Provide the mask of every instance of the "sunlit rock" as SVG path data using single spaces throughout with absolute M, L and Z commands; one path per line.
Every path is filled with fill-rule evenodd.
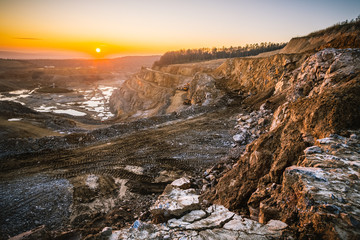
M 184 177 L 181 178 L 176 180 L 171 183 L 171 186 L 176 187 L 174 188 L 186 189 L 190 188 L 191 183 L 189 179 Z
M 150 209 L 151 214 L 152 214 L 155 222 L 160 222 L 169 218 L 173 216 L 181 216 L 182 214 L 191 210 L 199 209 L 200 205 L 199 204 L 199 195 L 197 195 L 194 189 L 183 190 L 179 188 L 172 188 L 167 192 L 165 191 L 158 199 L 155 203 Z

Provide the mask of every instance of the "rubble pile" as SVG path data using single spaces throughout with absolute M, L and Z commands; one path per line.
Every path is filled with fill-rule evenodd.
M 104 234 L 109 228 L 104 229 L 100 236 L 107 237 L 103 239 L 220 239 L 271 239 L 278 238 L 286 232 L 287 224 L 278 220 L 272 220 L 265 224 L 261 224 L 255 221 L 241 216 L 220 205 L 213 205 L 207 206 L 203 202 L 199 202 L 200 195 L 196 194 L 197 190 L 189 187 L 190 179 L 181 178 L 169 185 L 150 210 L 153 216 L 153 222 L 148 221 L 144 222 L 137 220 L 133 223 L 131 227 L 124 228 L 118 231 L 113 231 L 112 235 Z M 160 219 L 168 219 L 161 223 L 152 223 L 159 222 Z
M 249 114 L 244 114 L 242 113 L 238 115 L 237 120 L 237 124 L 235 127 L 236 133 L 233 137 L 233 139 L 237 144 L 242 145 L 246 145 L 252 142 L 258 138 L 263 133 L 267 132 L 267 127 L 271 121 L 273 115 L 270 109 L 266 109 L 266 103 L 264 103 L 258 111 L 254 111 Z

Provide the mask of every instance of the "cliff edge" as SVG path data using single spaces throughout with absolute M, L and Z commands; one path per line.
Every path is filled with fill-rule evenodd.
M 265 223 L 273 219 L 281 220 L 289 225 L 300 239 L 306 238 L 315 239 L 355 239 L 360 237 L 358 211 L 359 173 L 358 169 L 360 158 L 357 148 L 353 149 L 351 143 L 359 137 L 355 133 L 360 127 L 360 50 L 327 48 L 312 54 L 303 46 L 295 44 L 295 39 L 283 51 L 295 50 L 296 54 L 283 54 L 257 59 L 230 59 L 216 70 L 218 78 L 230 89 L 239 91 L 245 98 L 243 102 L 244 106 L 251 110 L 255 110 L 260 106 L 273 110 L 273 116 L 268 129 L 260 138 L 249 144 L 235 165 L 219 179 L 217 185 L 204 194 L 204 198 L 211 199 L 214 203 L 223 205 L 231 210 L 247 215 L 261 223 Z M 341 43 L 343 38 L 342 34 L 334 34 L 339 36 L 326 44 Z M 327 46 L 322 44 L 314 44 L 320 48 Z M 319 40 L 322 36 L 314 36 Z M 325 42 L 326 37 L 321 40 Z
M 312 52 L 319 51 L 326 48 L 335 48 L 340 49 L 351 48 L 360 48 L 360 37 L 359 39 L 360 31 L 360 21 L 338 25 L 335 25 L 326 29 L 315 32 L 303 37 L 298 37 L 291 39 L 289 43 L 285 47 L 278 52 L 280 53 L 300 53 L 310 51 Z

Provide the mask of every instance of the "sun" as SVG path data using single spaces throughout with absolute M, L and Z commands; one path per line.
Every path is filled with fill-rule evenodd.
M 101 49 L 100 48 L 96 48 L 96 52 L 99 53 L 101 52 Z

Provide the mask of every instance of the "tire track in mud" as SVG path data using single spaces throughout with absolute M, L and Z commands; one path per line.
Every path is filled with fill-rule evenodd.
M 165 186 L 167 182 L 155 182 L 161 171 L 181 171 L 189 175 L 197 174 L 218 161 L 227 154 L 232 142 L 229 130 L 235 125 L 234 117 L 236 112 L 224 112 L 218 111 L 171 123 L 162 124 L 121 136 L 108 142 L 80 148 L 18 155 L 14 157 L 9 157 L 0 160 L 0 183 L 16 181 L 20 176 L 29 178 L 40 173 L 53 182 L 65 180 L 73 184 L 73 208 L 85 201 L 92 201 L 97 198 L 114 197 L 120 186 L 115 183 L 115 179 L 126 179 L 128 188 L 138 194 L 149 194 L 153 192 L 160 193 Z M 39 191 L 34 194 L 17 195 L 18 199 L 3 213 L 10 216 L 13 222 L 24 221 L 22 213 L 28 210 L 26 206 L 49 202 L 49 190 Z M 84 183 L 90 174 L 98 177 L 101 188 L 94 190 L 89 189 Z M 127 170 L 126 166 L 142 167 L 143 173 L 135 173 Z M 66 212 L 64 209 L 55 225 L 65 221 Z M 11 194 L 11 191 L 0 188 L 0 195 Z M 29 226 L 37 226 L 32 222 Z M 35 211 L 35 215 L 42 212 Z M 11 200 L 11 195 L 6 198 Z M 4 203 L 5 207 L 10 204 Z
M 1 168 L 6 171 L 6 175 L 11 175 L 11 171 L 21 170 L 23 174 L 32 174 L 38 172 L 47 172 L 50 176 L 67 178 L 81 174 L 88 174 L 100 172 L 111 175 L 110 168 L 119 167 L 124 167 L 128 165 L 142 166 L 143 165 L 152 165 L 187 171 L 195 170 L 200 166 L 207 165 L 213 161 L 212 159 L 218 155 L 225 155 L 228 149 L 229 143 L 223 144 L 230 138 L 225 129 L 221 134 L 209 132 L 209 127 L 214 127 L 211 125 L 224 125 L 222 124 L 206 123 L 207 118 L 202 116 L 197 119 L 192 119 L 172 125 L 166 125 L 159 128 L 140 131 L 112 142 L 99 145 L 72 150 L 65 150 L 48 153 L 32 154 L 29 156 L 24 155 L 20 157 L 7 159 L 7 162 L 2 161 Z M 117 177 L 133 178 L 134 176 L 127 175 L 125 169 L 124 172 L 114 171 Z M 153 176 L 140 178 L 147 181 Z M 60 171 L 64 173 L 60 174 L 52 174 Z M 215 131 L 220 132 L 216 128 Z
M 40 174 L 30 177 L 18 176 L 17 180 L 0 182 L 0 191 L 1 195 L 0 202 L 0 239 L 7 239 L 11 236 L 21 233 L 25 230 L 29 230 L 41 224 L 46 224 L 49 229 L 54 229 L 60 227 L 62 222 L 66 222 L 69 217 L 69 208 L 71 203 L 72 197 L 71 191 L 69 189 L 71 186 L 67 180 L 62 179 L 56 180 Z

